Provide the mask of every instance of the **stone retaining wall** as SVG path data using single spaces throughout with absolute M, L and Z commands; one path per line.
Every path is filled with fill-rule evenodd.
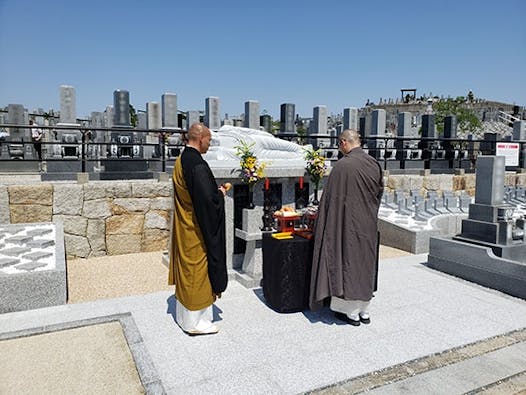
M 473 197 L 475 193 L 475 185 L 476 179 L 475 174 L 452 175 L 450 174 L 428 174 L 424 175 L 387 175 L 384 179 L 384 183 L 386 190 L 391 191 L 400 190 L 409 191 L 418 189 L 423 196 L 429 191 L 435 191 L 440 194 L 444 191 L 448 191 L 459 192 L 464 190 Z M 526 186 L 526 173 L 514 173 L 510 172 L 505 174 L 505 185 L 514 186 Z
M 0 185 L 0 223 L 29 223 L 62 221 L 64 228 L 64 233 L 67 255 L 71 257 L 89 257 L 163 250 L 167 248 L 170 231 L 170 215 L 173 204 L 171 181 L 94 181 L 85 184 L 69 183 L 40 183 L 25 185 Z M 474 196 L 475 188 L 475 174 L 456 175 L 434 174 L 426 175 L 385 175 L 385 185 L 387 190 L 403 190 L 408 191 L 418 189 L 423 195 L 428 191 L 465 191 Z M 517 185 L 526 186 L 526 173 L 506 173 L 505 185 Z
M 172 189 L 171 182 L 114 182 L 91 182 L 86 184 L 66 183 L 43 183 L 37 184 L 0 186 L 0 223 L 28 223 L 61 221 L 64 226 L 64 235 L 67 255 L 71 257 L 88 257 L 163 250 L 167 248 L 170 230 L 169 220 L 172 207 Z

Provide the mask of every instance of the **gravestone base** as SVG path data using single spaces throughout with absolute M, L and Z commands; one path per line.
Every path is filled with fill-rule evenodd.
M 522 243 L 515 245 L 506 245 L 483 242 L 476 240 L 471 239 L 460 236 L 456 236 L 452 238 L 458 241 L 465 242 L 482 246 L 489 247 L 497 257 L 514 261 L 520 262 L 526 265 L 526 244 Z
M 22 161 L 22 160 L 17 161 L 17 160 L 10 161 L 0 162 L 0 172 L 13 172 L 17 173 L 32 172 L 39 172 L 39 164 L 37 161 L 31 162 L 26 160 Z
M 112 160 L 100 160 L 101 164 L 105 170 L 105 172 L 143 172 L 148 170 L 148 163 L 146 160 L 124 159 L 116 159 Z
M 90 173 L 89 178 L 91 180 L 122 180 L 143 179 L 154 179 L 154 172 L 148 171 L 126 172 L 128 171 L 105 171 L 98 173 Z
M 77 173 L 81 172 L 82 168 L 82 164 L 78 159 L 74 161 L 66 160 L 62 161 L 48 160 L 47 163 L 47 173 Z
M 495 255 L 490 247 L 465 242 L 446 237 L 430 237 L 430 246 L 427 265 L 432 268 L 493 289 L 521 298 L 526 300 L 526 263 L 501 258 Z
M 61 223 L 38 223 L 32 224 L 0 225 L 0 242 L 2 246 L 0 250 L 0 313 L 20 311 L 65 304 L 67 300 L 67 283 L 63 228 Z

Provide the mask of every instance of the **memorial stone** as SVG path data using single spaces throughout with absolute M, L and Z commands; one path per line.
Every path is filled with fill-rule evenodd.
M 125 90 L 114 90 L 114 107 L 113 127 L 130 127 L 130 109 L 129 102 L 130 104 L 129 96 L 129 92 Z
M 107 106 L 104 112 L 105 127 L 108 128 L 109 128 L 113 127 L 114 123 L 113 124 L 114 116 L 114 111 L 113 106 Z
M 372 122 L 371 135 L 378 136 L 383 136 L 385 135 L 386 123 L 386 111 L 382 109 L 377 109 L 372 112 Z
M 331 147 L 331 139 L 329 138 L 327 116 L 327 106 L 317 106 L 313 108 L 313 119 L 308 130 L 307 135 L 312 138 L 307 139 L 307 144 L 312 144 L 314 148 Z
M 452 115 L 444 117 L 444 133 L 443 137 L 447 139 L 453 139 L 457 137 L 457 121 L 456 116 Z
M 147 118 L 147 129 L 161 129 L 162 127 L 161 105 L 157 102 L 146 102 Z
M 435 115 L 433 114 L 425 114 L 423 115 L 422 116 L 422 137 L 425 138 L 435 138 Z
M 312 134 L 327 134 L 328 123 L 327 122 L 327 106 L 321 105 L 313 108 L 313 125 Z
M 522 298 L 526 298 L 526 253 L 525 222 L 524 218 L 513 219 L 514 206 L 503 202 L 504 194 L 505 156 L 479 156 L 477 161 L 475 202 L 470 205 L 468 218 L 462 220 L 462 227 L 461 234 L 452 238 L 436 237 L 431 237 L 428 261 L 429 266 L 445 272 Z
M 221 125 L 219 111 L 219 97 L 207 97 L 205 100 L 205 117 L 204 122 L 206 126 L 212 130 L 216 130 L 220 128 Z
M 76 94 L 74 86 L 62 85 L 60 88 L 60 123 L 58 124 L 66 125 L 70 124 L 77 125 L 76 112 Z
M 162 95 L 161 103 L 162 101 L 162 128 L 175 129 L 179 127 L 178 123 L 177 100 L 177 95 L 173 93 L 166 93 Z
M 259 113 L 259 101 L 250 100 L 245 102 L 245 108 L 244 127 L 259 130 L 260 125 L 259 118 L 260 114 Z
M 386 118 L 386 111 L 382 109 L 378 109 L 373 111 L 371 115 L 371 133 L 369 137 L 376 137 L 385 136 Z M 378 159 L 384 159 L 385 151 L 385 141 L 381 139 L 367 139 L 367 147 L 369 151 L 369 154 Z
M 266 114 L 260 116 L 260 124 L 263 128 L 263 130 L 269 133 L 272 133 L 272 118 L 270 115 Z
M 47 163 L 47 175 L 43 178 L 50 179 L 71 178 L 77 173 L 81 171 L 81 163 L 77 161 L 81 154 L 82 135 L 80 130 L 71 130 L 57 129 L 54 134 L 53 145 L 51 149 L 54 158 L 71 159 L 76 161 L 51 161 Z M 56 126 L 81 126 L 77 123 L 76 112 L 76 95 L 74 86 L 62 85 L 60 88 L 60 121 Z M 69 178 L 66 173 L 70 174 Z
M 2 145 L 2 159 L 31 159 L 35 158 L 35 153 L 32 144 L 26 144 L 32 140 L 29 128 L 7 127 L 9 134 L 5 139 L 6 143 Z M 21 104 L 9 104 L 7 116 L 8 124 L 19 125 L 28 125 L 27 112 Z M 37 164 L 34 162 L 23 162 L 19 163 L 18 162 L 0 162 L 0 168 L 4 171 L 37 171 Z
M 285 103 L 280 105 L 280 133 L 296 134 L 295 125 L 295 105 L 291 103 Z
M 28 124 L 25 121 L 25 110 L 22 104 L 8 104 L 8 123 L 11 124 L 19 125 Z M 29 141 L 29 132 L 27 129 L 17 128 L 8 128 L 9 134 L 8 141 Z
M 344 109 L 343 120 L 343 129 L 349 129 L 358 130 L 358 109 L 356 108 L 346 108 Z
M 453 115 L 444 117 L 444 133 L 443 135 L 444 139 L 455 139 L 457 136 L 457 121 L 456 116 Z M 445 159 L 452 161 L 455 157 L 455 151 L 454 146 L 451 141 L 446 140 L 441 144 L 445 151 Z M 449 167 L 451 168 L 453 167 L 453 163 L 451 162 Z
M 161 107 L 160 103 L 156 102 L 146 102 L 147 120 L 147 129 L 154 130 L 158 130 L 162 128 L 162 114 Z M 147 145 L 144 148 L 144 154 L 146 158 L 160 157 L 160 153 L 158 145 L 159 141 L 159 132 L 148 132 L 145 137 Z
M 514 121 L 513 126 L 513 140 L 526 140 L 526 121 L 522 120 L 518 120 L 520 121 Z
M 199 119 L 200 119 L 199 115 L 199 111 L 195 111 L 193 110 L 191 111 L 187 111 L 186 116 L 186 130 L 188 130 L 192 124 L 197 123 L 199 123 Z
M 138 123 L 138 129 L 147 129 L 148 121 L 147 119 L 148 117 L 146 112 L 141 111 L 137 113 Z

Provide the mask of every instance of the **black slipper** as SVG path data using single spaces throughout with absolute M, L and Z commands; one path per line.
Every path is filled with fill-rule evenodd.
M 360 320 L 354 320 L 348 317 L 346 314 L 338 312 L 335 312 L 335 317 L 340 320 L 349 324 L 353 326 L 359 326 L 360 324 Z

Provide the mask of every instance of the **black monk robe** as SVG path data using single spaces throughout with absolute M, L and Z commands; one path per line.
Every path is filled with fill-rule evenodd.
M 226 289 L 228 280 L 226 262 L 225 224 L 224 196 L 218 188 L 214 177 L 207 163 L 196 149 L 187 146 L 175 163 L 173 176 L 174 186 L 174 214 L 170 276 L 169 281 L 176 284 L 176 294 L 180 302 L 189 310 L 199 310 L 212 304 L 215 299 L 214 295 L 222 292 Z
M 319 207 L 315 230 L 310 297 L 310 306 L 314 311 L 322 306 L 324 299 L 335 296 L 347 300 L 370 300 L 373 294 L 376 276 L 377 242 L 377 218 L 383 189 L 382 172 L 378 162 L 359 147 L 353 149 L 336 162 L 324 187 Z

